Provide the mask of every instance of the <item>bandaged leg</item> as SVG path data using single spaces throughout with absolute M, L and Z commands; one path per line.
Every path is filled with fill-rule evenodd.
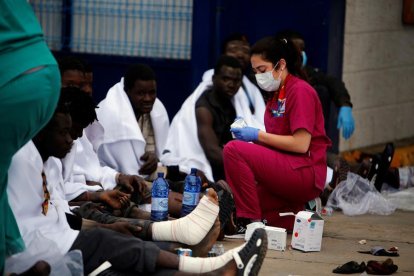
M 219 212 L 219 206 L 212 201 L 207 196 L 203 196 L 196 208 L 187 216 L 176 220 L 153 223 L 152 230 L 153 241 L 171 241 L 183 243 L 189 245 L 194 245 L 199 243 L 206 235 L 214 224 Z
M 222 255 L 216 257 L 202 258 L 198 258 L 186 256 L 180 256 L 179 263 L 179 271 L 191 273 L 201 273 L 210 272 L 214 270 L 218 269 L 222 267 L 234 258 L 233 255 L 235 252 L 239 252 L 245 246 L 243 245 L 230 250 Z

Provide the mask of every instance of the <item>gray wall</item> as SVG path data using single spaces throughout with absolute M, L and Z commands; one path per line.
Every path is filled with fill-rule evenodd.
M 410 137 L 414 137 L 414 25 L 407 26 L 402 23 L 402 0 L 346 0 L 346 7 L 343 68 L 343 79 L 351 95 L 356 123 L 356 132 L 349 141 L 340 140 L 340 151 L 374 145 Z

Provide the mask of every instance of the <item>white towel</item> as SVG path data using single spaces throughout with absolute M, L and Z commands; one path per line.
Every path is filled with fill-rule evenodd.
M 142 162 L 139 158 L 144 154 L 146 143 L 139 127 L 131 104 L 124 90 L 123 78 L 121 81 L 114 85 L 108 92 L 105 99 L 101 101 L 97 110 L 98 120 L 104 129 L 103 140 L 100 134 L 94 135 L 88 132 L 88 137 L 94 148 L 97 152 L 102 164 L 105 164 L 122 173 L 133 174 L 137 174 Z M 161 101 L 157 98 L 151 111 L 150 116 L 154 132 L 157 156 L 160 157 L 164 149 L 169 128 L 169 120 L 167 112 Z M 131 142 L 127 144 L 133 148 L 127 152 L 131 156 L 120 156 L 119 151 L 113 150 L 112 146 L 116 146 L 124 143 L 122 142 Z M 120 164 L 118 160 L 122 160 L 122 162 L 130 162 L 134 163 L 136 167 L 129 171 L 123 171 L 124 166 Z

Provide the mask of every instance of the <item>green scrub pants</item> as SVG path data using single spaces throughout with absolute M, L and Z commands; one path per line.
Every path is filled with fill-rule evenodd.
M 60 73 L 57 65 L 47 65 L 27 73 L 22 74 L 0 87 L 0 275 L 4 274 L 4 262 L 6 257 L 22 251 L 25 247 L 12 211 L 9 205 L 7 194 L 8 171 L 13 155 L 23 146 L 36 135 L 39 130 L 49 121 L 52 116 L 58 101 L 60 93 Z M 39 213 L 41 210 L 41 206 L 39 206 Z

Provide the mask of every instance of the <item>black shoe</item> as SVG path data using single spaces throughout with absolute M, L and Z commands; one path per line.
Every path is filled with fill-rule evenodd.
M 378 167 L 378 171 L 375 179 L 374 184 L 377 190 L 380 192 L 384 181 L 385 176 L 391 164 L 395 149 L 393 143 L 387 143 L 384 149 L 384 150 L 380 156 L 379 166 Z
M 245 225 L 237 225 L 236 231 L 234 235 L 245 235 L 247 228 Z
M 247 243 L 242 250 L 237 253 L 232 253 L 237 266 L 237 275 L 246 275 L 253 276 L 258 275 L 259 272 L 267 251 L 267 235 L 264 229 L 259 228 L 254 231 L 251 237 Z

